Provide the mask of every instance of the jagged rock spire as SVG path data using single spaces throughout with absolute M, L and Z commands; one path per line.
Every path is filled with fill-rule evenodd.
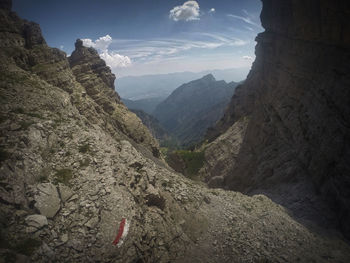
M 75 48 L 77 49 L 83 47 L 83 41 L 81 39 L 77 39 L 75 43 Z
M 0 0 L 0 9 L 3 9 L 11 11 L 12 7 L 12 0 Z

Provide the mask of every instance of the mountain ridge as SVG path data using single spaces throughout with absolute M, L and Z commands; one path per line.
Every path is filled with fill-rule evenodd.
M 158 97 L 168 97 L 171 93 L 173 91 L 181 85 L 190 81 L 198 79 L 208 74 L 214 74 L 218 80 L 224 80 L 228 82 L 235 81 L 240 82 L 243 78 L 236 76 L 235 78 L 235 71 L 240 69 L 229 69 L 227 70 L 209 70 L 196 73 L 194 72 L 183 72 L 164 74 L 149 75 L 130 77 L 123 77 L 116 80 L 118 93 L 124 98 L 134 100 L 144 99 Z
M 206 131 L 207 128 L 214 124 L 221 116 L 225 107 L 233 93 L 237 83 L 227 83 L 223 80 L 217 81 L 211 73 L 199 79 L 191 81 L 182 85 L 175 90 L 162 102 L 157 106 L 153 114 L 168 131 L 177 138 L 182 145 L 189 145 L 199 142 Z

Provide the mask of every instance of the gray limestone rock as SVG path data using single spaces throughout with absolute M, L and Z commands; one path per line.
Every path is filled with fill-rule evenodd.
M 65 202 L 71 198 L 73 196 L 74 192 L 67 186 L 61 183 L 59 183 L 58 186 L 58 188 L 60 195 L 62 201 Z
M 25 221 L 28 227 L 27 231 L 30 232 L 34 232 L 48 225 L 48 222 L 46 216 L 42 215 L 30 215 L 25 218 Z
M 34 197 L 35 202 L 35 206 L 40 212 L 40 213 L 48 218 L 53 218 L 56 214 L 60 208 L 60 200 L 56 186 L 50 183 L 42 183 L 37 186 L 37 192 Z

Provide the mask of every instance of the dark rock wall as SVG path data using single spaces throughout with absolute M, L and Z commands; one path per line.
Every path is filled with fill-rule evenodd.
M 331 207 L 337 211 L 339 224 L 349 238 L 350 232 L 350 154 L 350 27 L 349 19 L 350 7 L 349 1 L 291 1 L 263 0 L 261 19 L 265 31 L 257 36 L 256 59 L 245 83 L 237 88 L 225 116 L 209 134 L 211 140 L 227 130 L 234 123 L 245 116 L 250 120 L 234 167 L 226 174 L 223 184 L 228 188 L 245 192 L 253 192 L 257 189 L 276 189 L 282 185 L 299 181 L 312 181 L 316 193 L 327 199 Z M 229 152 L 225 158 L 231 159 Z

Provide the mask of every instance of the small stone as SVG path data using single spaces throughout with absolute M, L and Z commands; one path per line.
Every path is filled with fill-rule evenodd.
M 28 232 L 34 232 L 48 225 L 48 222 L 46 216 L 40 215 L 30 215 L 25 218 L 25 221 L 28 226 L 27 231 Z
M 55 254 L 53 250 L 52 250 L 44 241 L 38 251 L 38 255 L 39 254 L 43 256 L 50 258 L 48 259 L 53 259 L 55 256 Z
M 20 125 L 16 123 L 12 123 L 10 126 L 10 130 L 13 131 L 19 130 L 21 127 Z
M 78 199 L 80 197 L 76 194 L 75 194 L 70 198 L 67 200 L 70 202 Z
M 73 191 L 67 186 L 61 183 L 58 184 L 61 200 L 64 202 L 66 202 L 69 198 L 73 196 Z
M 94 217 L 92 218 L 85 223 L 85 226 L 89 228 L 93 228 L 97 225 L 99 221 L 98 217 Z
M 205 203 L 210 204 L 211 201 L 209 197 L 207 196 L 206 195 L 203 199 Z
M 65 243 L 68 241 L 68 233 L 67 235 L 66 233 L 61 236 L 61 240 L 64 244 Z

